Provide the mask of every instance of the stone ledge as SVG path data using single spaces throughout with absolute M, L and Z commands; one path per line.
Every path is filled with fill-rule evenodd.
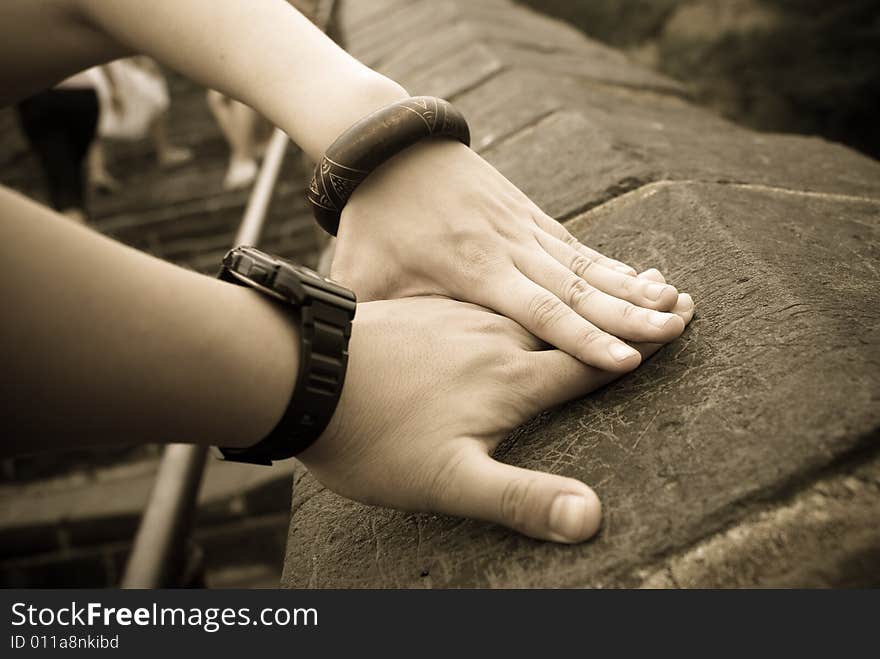
M 817 481 L 777 506 L 764 510 L 713 536 L 679 555 L 666 559 L 663 567 L 646 575 L 640 586 L 648 588 L 690 587 L 725 588 L 756 584 L 771 588 L 842 587 L 880 588 L 880 525 L 877 520 L 880 507 L 880 455 L 876 454 L 867 463 Z
M 645 568 L 760 510 L 793 487 L 808 483 L 830 465 L 858 452 L 877 452 L 880 421 L 880 349 L 876 330 L 880 321 L 873 262 L 880 236 L 880 202 L 722 184 L 662 183 L 639 189 L 576 218 L 567 225 L 580 239 L 637 266 L 655 263 L 699 301 L 698 315 L 683 337 L 660 352 L 637 371 L 599 393 L 543 415 L 514 433 L 498 454 L 505 461 L 575 477 L 593 485 L 607 505 L 604 526 L 595 542 L 572 548 L 538 543 L 486 524 L 437 516 L 410 515 L 354 504 L 314 485 L 307 476 L 295 497 L 285 576 L 289 586 L 606 586 L 637 585 Z
M 550 65 L 554 71 L 603 83 L 684 95 L 684 88 L 676 81 L 646 69 L 631 66 L 624 55 L 596 41 L 585 39 L 581 33 L 563 23 L 501 0 L 466 3 L 456 0 L 434 0 L 394 5 L 393 18 L 370 30 L 356 28 L 357 22 L 349 20 L 348 7 L 343 6 L 339 19 L 339 28 L 348 50 L 368 65 L 380 68 L 390 76 L 410 87 L 413 94 L 430 93 L 440 95 L 436 88 L 445 75 L 454 74 L 464 61 L 470 60 L 471 67 L 481 56 L 526 68 L 538 65 L 543 71 Z M 482 51 L 469 51 L 470 44 L 480 44 Z M 590 67 L 579 66 L 586 57 L 592 62 Z M 435 91 L 422 91 L 422 85 L 430 85 Z M 454 91 L 447 90 L 445 96 L 454 95 Z
M 623 55 L 588 39 L 568 26 L 502 0 L 473 4 L 458 0 L 370 3 L 368 11 L 359 1 L 343 2 L 339 22 L 348 49 L 416 93 L 450 97 L 470 120 L 473 145 L 553 216 L 566 218 L 644 184 L 661 180 L 733 181 L 785 188 L 876 197 L 880 164 L 848 149 L 814 138 L 759 134 L 741 128 L 682 101 L 680 84 L 629 63 Z M 383 6 L 390 12 L 381 21 Z
M 595 541 L 571 548 L 537 542 L 488 524 L 434 515 L 413 515 L 356 504 L 332 494 L 306 475 L 296 487 L 283 582 L 290 587 L 469 587 L 690 585 L 866 585 L 867 566 L 878 572 L 878 537 L 864 527 L 880 504 L 878 490 L 868 478 L 880 452 L 880 304 L 876 266 L 880 242 L 880 163 L 818 139 L 753 133 L 687 104 L 674 93 L 659 93 L 638 68 L 614 59 L 590 58 L 592 43 L 572 44 L 570 28 L 558 25 L 561 48 L 547 48 L 551 22 L 498 0 L 478 9 L 463 0 L 446 0 L 429 31 L 424 0 L 383 0 L 374 3 L 346 0 L 339 19 L 356 55 L 364 54 L 413 92 L 450 94 L 472 123 L 473 144 L 503 173 L 589 245 L 639 267 L 656 266 L 697 300 L 699 314 L 683 336 L 627 377 L 589 397 L 544 414 L 513 433 L 497 453 L 504 461 L 580 478 L 595 487 L 605 503 L 604 525 Z M 828 523 L 792 528 L 806 513 L 800 502 L 824 491 Z M 385 10 L 407 17 L 407 31 L 382 18 Z M 848 498 L 842 490 L 850 477 L 867 484 Z M 759 570 L 760 555 L 771 537 L 775 554 Z M 496 14 L 503 28 L 486 28 Z M 534 31 L 533 48 L 523 42 Z

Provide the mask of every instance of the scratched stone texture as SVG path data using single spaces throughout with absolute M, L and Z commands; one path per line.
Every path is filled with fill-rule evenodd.
M 345 0 L 338 17 L 343 39 L 355 55 L 400 81 L 412 92 L 447 96 L 470 118 L 475 148 L 585 242 L 636 267 L 654 265 L 697 300 L 698 314 L 684 335 L 631 374 L 602 391 L 545 414 L 514 432 L 498 451 L 504 461 L 579 478 L 594 486 L 605 504 L 604 524 L 597 539 L 574 548 L 537 542 L 490 524 L 433 515 L 413 515 L 356 504 L 326 491 L 308 475 L 296 482 L 283 583 L 290 587 L 422 587 L 880 585 L 880 298 L 880 163 L 819 139 L 753 133 L 689 105 L 677 83 L 629 64 L 623 57 L 566 26 L 501 0 L 473 3 L 462 0 Z

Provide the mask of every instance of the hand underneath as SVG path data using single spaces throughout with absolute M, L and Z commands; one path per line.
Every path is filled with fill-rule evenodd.
M 433 511 L 497 522 L 536 538 L 572 543 L 585 540 L 595 533 L 601 520 L 601 506 L 595 493 L 581 481 L 505 465 L 489 455 L 509 431 L 544 409 L 588 393 L 616 378 L 617 374 L 590 367 L 560 351 L 550 349 L 511 320 L 474 305 L 441 298 L 408 298 L 359 304 L 351 340 L 348 372 L 342 398 L 328 429 L 315 444 L 299 456 L 317 479 L 337 493 L 363 502 L 413 511 Z M 688 295 L 680 295 L 673 310 L 682 325 L 690 320 L 694 306 Z M 656 350 L 659 345 L 636 346 L 644 357 Z
M 664 282 L 634 277 L 636 271 L 577 242 L 563 226 L 548 216 L 479 155 L 455 141 L 425 141 L 401 153 L 373 172 L 353 195 L 342 214 L 332 276 L 354 290 L 361 301 L 435 294 L 477 304 L 509 317 L 546 342 L 591 365 L 614 372 L 630 371 L 640 363 L 641 355 L 623 341 L 668 342 L 684 331 L 684 321 L 671 311 L 678 298 L 677 290 Z

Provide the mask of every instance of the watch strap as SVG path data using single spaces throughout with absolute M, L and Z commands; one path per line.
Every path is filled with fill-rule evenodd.
M 351 322 L 355 308 L 352 300 L 339 300 L 339 304 L 332 304 L 333 294 L 302 281 L 302 298 L 283 302 L 297 307 L 300 318 L 300 350 L 298 374 L 288 406 L 278 423 L 264 439 L 247 448 L 218 448 L 224 459 L 255 464 L 271 465 L 273 461 L 291 457 L 303 451 L 313 444 L 327 427 L 335 411 L 343 386 L 348 357 L 348 344 L 351 332 Z M 247 285 L 224 268 L 220 275 L 221 279 L 242 285 Z

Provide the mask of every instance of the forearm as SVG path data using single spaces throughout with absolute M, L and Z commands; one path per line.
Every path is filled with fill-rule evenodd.
M 0 352 L 8 381 L 0 407 L 5 436 L 4 454 L 82 446 L 176 441 L 246 447 L 266 435 L 281 416 L 292 390 L 298 364 L 298 336 L 287 315 L 257 293 L 185 270 L 118 244 L 72 223 L 6 189 L 0 188 L 0 260 L 4 271 L 0 283 L 0 299 L 4 300 L 3 320 L 0 324 Z
M 83 68 L 127 54 L 144 53 L 200 83 L 247 102 L 287 132 L 308 155 L 317 159 L 334 139 L 351 124 L 381 106 L 406 96 L 403 88 L 353 59 L 284 0 L 153 0 L 149 2 L 111 2 L 107 0 L 13 0 L 0 7 L 0 50 L 2 99 L 13 100 L 11 90 L 18 89 L 22 94 L 35 90 L 29 81 L 38 79 L 46 85 Z M 32 47 L 38 33 L 52 35 L 40 53 Z
M 336 136 L 361 117 L 384 104 L 405 96 L 403 89 L 351 57 L 284 0 L 186 0 L 157 0 L 147 3 L 116 3 L 103 0 L 83 0 L 82 5 L 90 19 L 113 38 L 135 51 L 146 53 L 206 86 L 224 92 L 254 107 L 283 129 L 311 156 L 318 158 Z

